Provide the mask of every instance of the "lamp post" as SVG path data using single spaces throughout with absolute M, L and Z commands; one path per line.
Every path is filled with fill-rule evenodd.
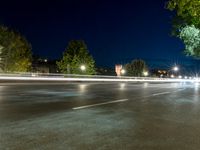
M 125 69 L 122 69 L 121 72 L 122 76 L 123 75 L 126 73 Z
M 177 73 L 179 70 L 178 66 L 174 66 L 173 69 L 174 72 L 177 77 Z
M 177 66 L 174 66 L 173 69 L 176 73 L 179 69 Z
M 147 71 L 144 71 L 143 74 L 146 78 L 149 74 Z
M 86 66 L 85 65 L 81 65 L 80 67 L 81 71 L 85 71 L 86 70 Z

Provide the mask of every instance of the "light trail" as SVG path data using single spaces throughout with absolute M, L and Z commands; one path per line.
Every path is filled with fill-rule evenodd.
M 196 83 L 200 82 L 200 79 L 198 78 L 189 79 L 181 78 L 161 78 L 143 77 L 131 77 L 123 76 L 119 77 L 113 76 L 109 76 L 91 75 L 86 75 L 68 74 L 61 74 L 43 73 L 1 73 L 0 76 L 0 80 L 5 80 L 27 81 L 84 81 L 91 82 L 89 81 L 98 82 L 192 82 Z
M 68 77 L 70 78 L 60 77 L 22 77 L 4 76 L 0 76 L 0 80 L 11 80 L 28 81 L 86 81 L 91 82 L 89 81 L 100 82 L 193 82 L 195 83 L 200 82 L 200 80 L 194 79 L 196 80 L 190 79 L 169 79 L 147 78 L 129 78 L 113 78 L 115 79 L 107 78 L 82 78 L 84 77 L 77 78 L 79 77 L 74 78 Z

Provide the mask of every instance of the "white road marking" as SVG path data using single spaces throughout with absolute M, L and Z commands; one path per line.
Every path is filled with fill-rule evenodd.
M 144 100 L 141 101 L 146 101 L 149 100 L 145 98 L 150 98 L 150 97 L 162 95 L 169 94 L 177 92 L 180 92 L 186 89 L 179 89 L 177 90 L 172 92 L 168 92 L 156 93 L 151 95 L 140 97 Z M 144 98 L 146 99 L 143 99 Z
M 151 96 L 155 96 L 167 94 L 178 92 L 185 90 L 186 89 L 179 89 L 177 90 L 172 92 L 168 92 L 156 93 Z
M 78 107 L 74 107 L 73 110 L 75 110 L 87 108 L 98 106 L 109 104 L 123 102 L 128 101 L 128 99 L 121 99 L 119 100 L 112 101 L 101 103 L 95 104 L 82 106 Z
M 186 88 L 182 89 L 179 89 L 173 92 L 178 92 L 186 90 L 184 89 Z
M 163 95 L 165 94 L 169 94 L 171 92 L 164 92 L 160 93 L 156 93 L 152 95 L 154 96 Z

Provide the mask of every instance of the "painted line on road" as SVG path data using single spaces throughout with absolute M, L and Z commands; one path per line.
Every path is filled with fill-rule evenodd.
M 93 107 L 104 105 L 116 103 L 128 101 L 128 99 L 121 99 L 119 100 L 112 101 L 101 103 L 95 104 L 82 106 L 78 107 L 74 107 L 73 110 L 77 110 L 82 109 Z
M 172 93 L 170 92 L 164 92 L 160 93 L 156 93 L 152 95 L 154 96 L 163 95 Z
M 156 93 L 151 96 L 154 96 L 163 95 L 172 93 L 179 92 L 184 90 L 186 89 L 179 89 L 177 90 L 172 92 L 168 92 Z
M 167 94 L 171 94 L 176 92 L 180 92 L 185 90 L 185 88 L 183 89 L 179 89 L 175 91 L 171 92 L 167 92 L 157 93 L 147 96 L 142 97 L 140 98 L 147 98 L 155 96 L 163 95 Z M 148 101 L 146 99 L 144 100 L 141 101 Z
M 185 89 L 184 87 L 183 89 L 179 89 L 173 92 L 178 92 L 186 90 Z

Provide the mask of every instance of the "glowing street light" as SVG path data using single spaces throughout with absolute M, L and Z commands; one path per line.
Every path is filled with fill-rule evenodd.
M 145 77 L 149 75 L 150 74 L 146 71 L 144 72 L 143 73 L 143 74 Z
M 174 78 L 174 75 L 173 74 L 169 77 Z
M 179 69 L 176 65 L 173 69 L 174 71 L 178 71 Z
M 174 78 L 175 76 L 179 78 L 180 78 L 180 76 L 178 76 L 179 72 L 178 74 L 179 69 L 178 66 L 174 66 L 173 68 L 174 74 Z M 181 77 L 181 78 L 182 78 L 183 77 Z
M 127 72 L 123 69 L 121 71 L 122 76 L 123 75 Z
M 85 65 L 81 65 L 80 68 L 83 72 L 84 71 L 86 70 L 86 66 Z

